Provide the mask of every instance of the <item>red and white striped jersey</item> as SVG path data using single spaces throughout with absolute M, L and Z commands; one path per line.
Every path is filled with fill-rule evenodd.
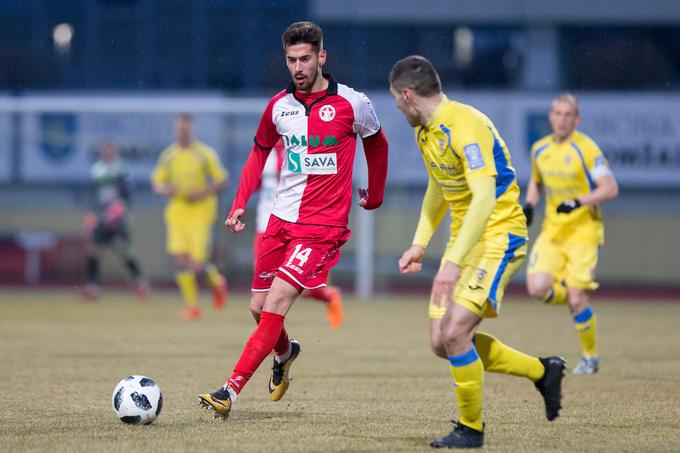
M 352 196 L 352 177 L 357 135 L 364 140 L 380 132 L 381 126 L 370 101 L 365 95 L 337 82 L 330 75 L 324 75 L 330 83 L 326 91 L 306 95 L 295 91 L 293 84 L 270 100 L 261 119 L 255 138 L 256 148 L 267 154 L 282 138 L 285 151 L 275 202 L 272 214 L 286 221 L 305 224 L 317 224 L 343 227 L 347 225 Z M 244 207 L 250 194 L 244 192 L 245 200 L 235 200 L 235 207 Z

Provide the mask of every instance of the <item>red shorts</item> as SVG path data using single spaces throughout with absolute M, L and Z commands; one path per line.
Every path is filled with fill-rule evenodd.
M 326 286 L 329 271 L 338 261 L 340 257 L 340 248 L 352 235 L 348 228 L 331 226 L 298 224 L 285 221 L 275 216 L 271 216 L 266 230 L 259 245 L 252 286 L 252 291 L 268 291 L 272 284 L 274 277 L 280 278 L 299 290 L 316 288 Z

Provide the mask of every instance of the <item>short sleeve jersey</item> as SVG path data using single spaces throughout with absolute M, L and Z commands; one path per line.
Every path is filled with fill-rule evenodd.
M 352 178 L 357 136 L 364 139 L 378 133 L 381 126 L 370 101 L 365 95 L 337 82 L 330 75 L 324 75 L 330 83 L 325 93 L 313 93 L 310 98 L 304 99 L 297 94 L 292 84 L 271 99 L 261 119 L 255 138 L 256 145 L 264 150 L 272 148 L 281 137 L 285 149 L 284 158 L 272 214 L 286 221 L 304 224 L 314 224 L 346 227 L 352 199 Z
M 506 145 L 489 118 L 471 106 L 452 101 L 444 97 L 427 125 L 415 128 L 416 141 L 421 151 L 430 178 L 441 191 L 443 198 L 448 202 L 452 220 L 451 227 L 451 238 L 456 238 L 472 197 L 469 187 L 469 182 L 477 178 L 491 176 L 495 178 L 496 192 L 496 205 L 488 221 L 481 239 L 498 235 L 511 234 L 522 237 L 527 237 L 526 221 L 519 200 L 520 191 L 516 178 L 516 173 L 511 163 L 511 157 Z
M 596 187 L 595 180 L 605 175 L 611 174 L 606 158 L 595 142 L 586 135 L 575 130 L 569 139 L 557 144 L 551 134 L 535 142 L 531 149 L 532 178 L 543 187 L 546 199 L 545 219 L 541 230 L 554 240 L 576 242 L 588 244 L 602 244 L 604 240 L 604 232 L 601 211 L 598 206 L 580 208 L 568 214 L 560 214 L 555 211 L 562 202 L 588 193 Z
M 227 170 L 223 167 L 217 154 L 212 148 L 199 141 L 193 141 L 188 148 L 183 148 L 177 143 L 171 145 L 162 151 L 152 175 L 153 184 L 172 184 L 178 193 L 170 199 L 166 213 L 173 217 L 179 218 L 190 209 L 193 213 L 197 211 L 205 212 L 206 220 L 213 221 L 217 206 L 217 195 L 210 195 L 196 202 L 190 202 L 185 198 L 190 192 L 205 189 L 210 182 L 224 181 L 228 174 Z

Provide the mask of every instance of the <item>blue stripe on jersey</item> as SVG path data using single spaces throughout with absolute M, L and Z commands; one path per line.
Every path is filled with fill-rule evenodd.
M 537 160 L 540 154 L 547 149 L 550 143 L 546 143 L 546 144 L 536 149 L 536 150 L 534 153 L 534 160 Z
M 595 189 L 597 187 L 596 186 L 590 175 L 582 153 L 580 149 L 575 143 L 571 142 L 571 146 L 575 149 L 581 161 L 585 175 L 586 175 L 589 185 L 591 191 Z
M 509 243 L 499 267 L 494 277 L 489 294 L 489 298 L 495 311 L 497 308 L 497 292 L 499 284 L 508 263 L 515 255 L 515 251 L 527 242 L 527 238 L 508 233 Z
M 451 132 L 449 128 L 447 128 L 444 124 L 440 124 L 439 127 L 446 135 L 448 140 L 448 145 L 451 150 L 456 157 L 459 158 L 458 154 L 455 151 L 452 146 L 451 139 Z
M 586 322 L 590 320 L 591 319 L 593 315 L 593 311 L 591 306 L 587 306 L 583 311 L 573 317 L 575 323 L 581 324 Z
M 496 169 L 498 174 L 496 180 L 496 198 L 498 198 L 504 194 L 510 185 L 515 179 L 515 172 L 509 165 L 507 160 L 504 154 L 502 146 L 496 136 L 492 133 L 494 139 L 493 154 Z
M 449 359 L 451 366 L 460 367 L 468 365 L 474 362 L 480 358 L 473 344 L 472 347 L 469 351 L 457 356 L 449 356 Z
M 421 126 L 418 131 L 417 136 L 417 141 L 420 141 L 420 137 L 424 129 L 424 126 Z

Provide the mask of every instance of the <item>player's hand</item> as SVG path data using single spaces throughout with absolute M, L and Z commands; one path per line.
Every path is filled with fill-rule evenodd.
M 461 270 L 460 266 L 447 260 L 444 265 L 434 278 L 432 292 L 433 304 L 438 307 L 441 307 L 443 302 L 448 306 L 452 301 L 452 297 L 454 288 L 460 277 Z
M 359 204 L 362 208 L 366 209 L 366 207 L 368 204 L 368 196 L 369 198 L 368 190 L 364 188 L 360 188 L 358 189 L 359 197 L 360 197 Z
M 526 218 L 526 221 L 527 227 L 531 225 L 533 221 L 534 207 L 530 203 L 526 203 L 523 207 L 523 212 Z
M 237 233 L 243 231 L 245 227 L 245 223 L 240 220 L 244 213 L 244 209 L 238 208 L 226 219 L 225 224 L 232 232 Z
M 112 202 L 106 207 L 104 215 L 104 220 L 107 226 L 111 227 L 115 226 L 122 221 L 127 209 L 125 203 L 120 200 Z
M 93 212 L 89 212 L 87 213 L 86 213 L 83 219 L 83 229 L 85 233 L 90 233 L 96 229 L 97 224 L 98 220 L 96 214 Z
M 566 200 L 561 203 L 556 209 L 557 213 L 560 213 L 567 214 L 580 207 L 581 205 L 580 201 L 577 199 L 573 199 L 571 200 Z
M 171 184 L 165 184 L 155 188 L 156 193 L 160 195 L 167 196 L 171 197 L 176 195 L 177 191 L 175 187 Z
M 399 260 L 399 269 L 401 274 L 415 273 L 420 272 L 422 268 L 422 264 L 421 262 L 424 255 L 424 249 L 419 245 L 414 244 L 402 254 L 402 256 Z
M 193 203 L 198 201 L 206 197 L 208 192 L 204 189 L 200 189 L 198 190 L 193 190 L 188 192 L 185 196 L 186 200 Z

